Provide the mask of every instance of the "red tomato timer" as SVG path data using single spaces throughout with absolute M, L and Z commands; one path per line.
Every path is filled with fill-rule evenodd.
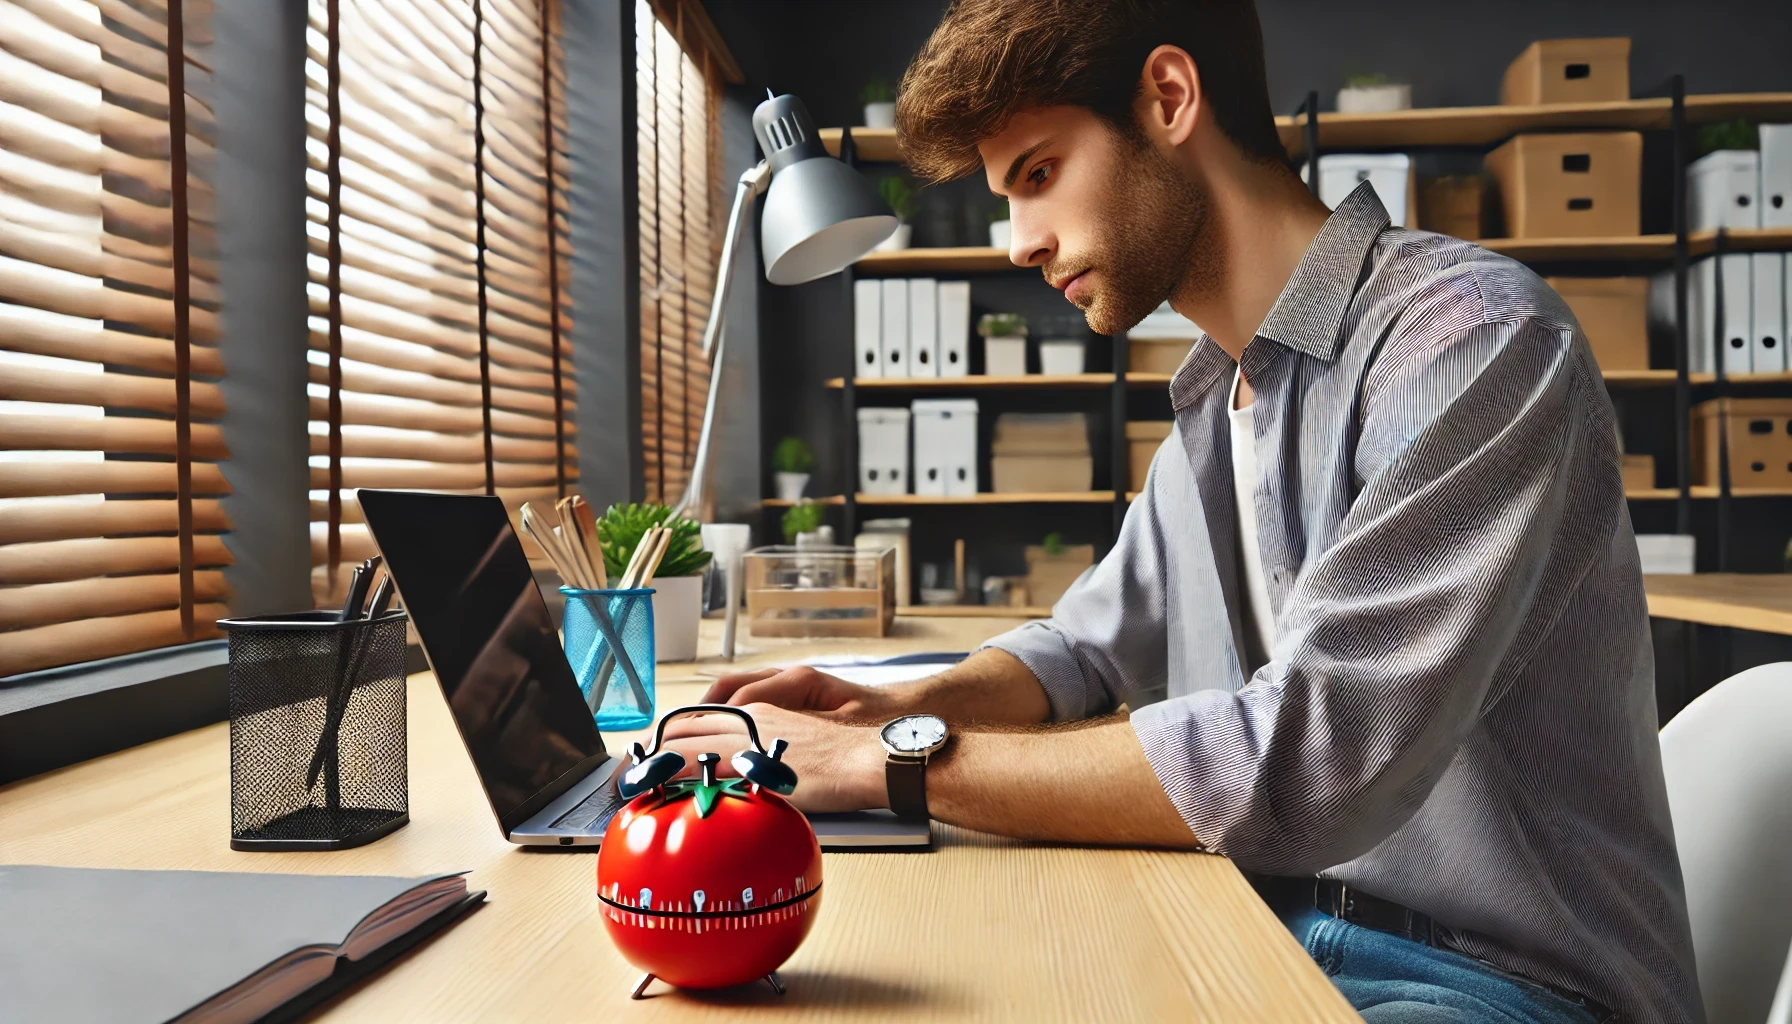
M 656 977 L 679 987 L 703 989 L 741 985 L 763 978 L 781 995 L 784 990 L 774 972 L 795 951 L 810 930 L 820 899 L 822 862 L 819 844 L 807 818 L 783 797 L 796 789 L 797 776 L 781 759 L 787 742 L 775 738 L 769 751 L 761 744 L 752 717 L 738 707 L 696 704 L 669 712 L 658 725 L 651 755 L 636 742 L 618 788 L 631 802 L 611 819 L 599 851 L 596 878 L 606 928 L 625 960 L 646 973 L 632 994 L 638 999 Z M 741 778 L 717 779 L 718 754 L 699 755 L 700 778 L 674 780 L 686 762 L 677 752 L 661 750 L 666 723 L 677 715 L 694 712 L 733 713 L 746 721 L 751 746 L 730 759 Z

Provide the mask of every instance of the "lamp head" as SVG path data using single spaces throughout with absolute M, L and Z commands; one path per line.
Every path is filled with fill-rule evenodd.
M 899 221 L 866 179 L 851 168 L 828 155 L 805 106 L 793 95 L 770 98 L 759 105 L 753 116 L 754 131 L 773 176 L 766 199 L 761 226 L 761 242 L 768 282 L 780 285 L 796 285 L 840 271 L 894 233 Z

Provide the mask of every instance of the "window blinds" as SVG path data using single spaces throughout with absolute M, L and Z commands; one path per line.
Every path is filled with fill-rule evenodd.
M 738 82 L 741 76 L 695 0 L 636 0 L 636 39 L 642 447 L 646 500 L 674 504 L 681 498 L 693 464 L 707 395 L 710 367 L 701 350 L 721 243 L 717 217 L 725 212 L 719 190 L 720 147 L 717 115 L 723 78 Z
M 218 635 L 213 621 L 227 614 L 222 572 L 231 559 L 220 535 L 230 526 L 217 498 L 229 491 L 216 462 L 227 455 L 218 423 L 223 411 L 211 194 L 205 180 L 215 134 L 206 95 L 209 4 L 164 0 L 14 0 L 0 7 L 0 677 Z
M 514 512 L 525 499 L 561 496 L 577 483 L 566 279 L 570 269 L 562 66 L 554 22 L 556 7 L 529 0 L 311 0 L 307 72 L 311 490 L 313 592 L 320 605 L 338 604 L 348 576 L 341 568 L 374 553 L 353 494 L 362 486 L 498 494 Z

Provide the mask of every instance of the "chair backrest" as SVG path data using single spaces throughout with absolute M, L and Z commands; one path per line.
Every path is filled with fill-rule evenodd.
M 1683 874 L 1700 984 L 1709 1020 L 1747 1024 L 1766 1021 L 1792 942 L 1792 717 L 1792 662 L 1762 666 L 1734 675 L 1695 699 L 1660 731 L 1664 775 Z

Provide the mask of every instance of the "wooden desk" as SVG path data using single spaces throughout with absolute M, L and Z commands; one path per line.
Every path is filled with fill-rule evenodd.
M 1226 860 L 1210 855 L 1021 844 L 936 824 L 939 850 L 929 854 L 825 854 L 825 890 L 815 929 L 782 973 L 790 993 L 781 1000 L 764 988 L 691 995 L 656 986 L 648 1001 L 627 998 L 637 975 L 615 952 L 604 932 L 594 894 L 595 854 L 525 851 L 503 842 L 433 678 L 424 673 L 411 679 L 409 708 L 412 823 L 392 836 L 362 849 L 323 854 L 232 852 L 228 847 L 228 739 L 225 725 L 208 727 L 0 788 L 0 862 L 171 869 L 410 874 L 470 868 L 472 885 L 489 890 L 489 904 L 324 1011 L 327 1021 L 450 1021 L 729 1020 L 746 1016 L 800 1020 L 1361 1021 Z M 1013 620 L 902 619 L 898 636 L 874 644 L 880 650 L 968 649 Z M 872 644 L 743 639 L 743 667 Z M 661 707 L 697 700 L 719 665 L 661 666 Z M 714 623 L 705 623 L 706 650 L 714 650 Z
M 1648 575 L 1644 577 L 1650 615 L 1705 624 L 1792 635 L 1792 574 L 1710 574 L 1688 575 Z

